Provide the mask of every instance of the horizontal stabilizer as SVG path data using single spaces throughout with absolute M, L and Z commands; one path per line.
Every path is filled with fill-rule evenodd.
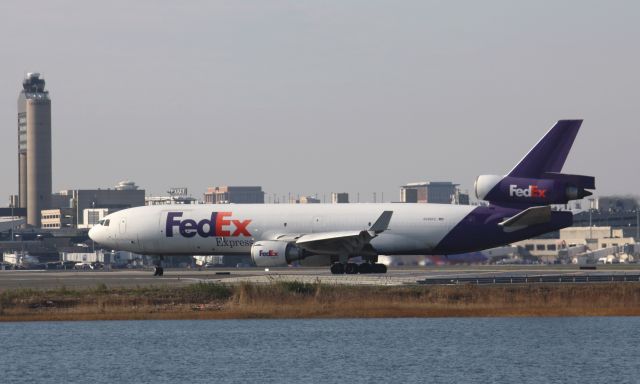
M 561 181 L 572 184 L 578 187 L 586 189 L 595 189 L 595 177 L 591 176 L 577 175 L 567 174 L 552 172 L 546 172 L 541 177 Z
M 513 216 L 498 224 L 503 227 L 505 232 L 511 232 L 525 228 L 529 226 L 547 223 L 551 220 L 551 206 L 542 206 L 538 207 L 531 207 Z

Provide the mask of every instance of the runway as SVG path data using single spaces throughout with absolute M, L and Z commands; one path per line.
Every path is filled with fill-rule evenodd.
M 0 291 L 19 288 L 28 289 L 81 288 L 88 288 L 103 284 L 111 288 L 121 287 L 178 286 L 203 282 L 222 282 L 232 284 L 244 282 L 263 283 L 282 281 L 297 281 L 309 283 L 320 282 L 326 284 L 371 285 L 406 285 L 432 283 L 441 284 L 471 283 L 475 280 L 490 283 L 494 280 L 498 283 L 510 282 L 509 278 L 514 283 L 535 283 L 535 277 L 547 277 L 541 281 L 550 282 L 556 281 L 556 275 L 563 278 L 557 282 L 602 282 L 605 276 L 631 276 L 640 274 L 640 265 L 630 265 L 598 266 L 598 270 L 581 270 L 576 266 L 539 266 L 486 266 L 390 268 L 388 274 L 346 275 L 331 275 L 327 268 L 278 268 L 267 271 L 256 268 L 209 269 L 205 270 L 181 269 L 166 269 L 163 277 L 154 277 L 151 270 L 117 270 L 109 272 L 95 271 L 0 271 Z

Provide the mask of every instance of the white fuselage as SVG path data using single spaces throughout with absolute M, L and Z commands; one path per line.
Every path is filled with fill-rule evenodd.
M 288 204 L 208 205 L 172 205 L 137 207 L 116 212 L 107 216 L 108 225 L 98 225 L 91 229 L 90 237 L 102 245 L 115 249 L 154 255 L 188 255 L 231 254 L 249 255 L 255 241 L 270 240 L 298 235 L 341 231 L 368 230 L 384 211 L 392 211 L 393 215 L 387 229 L 372 240 L 371 244 L 380 254 L 405 254 L 428 253 L 446 236 L 448 232 L 476 207 L 471 206 L 436 204 L 414 204 L 390 203 L 386 204 Z

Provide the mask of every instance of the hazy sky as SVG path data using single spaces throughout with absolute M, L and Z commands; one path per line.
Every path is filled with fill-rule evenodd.
M 452 181 L 471 191 L 476 175 L 508 172 L 558 118 L 586 119 L 563 171 L 597 176 L 597 194 L 640 192 L 640 128 L 637 117 L 640 106 L 640 3 L 633 1 L 371 1 L 26 1 L 2 0 L 0 8 L 0 205 L 7 205 L 9 193 L 17 193 L 17 98 L 25 72 L 43 72 L 53 102 L 53 189 L 110 187 L 127 178 L 157 196 L 173 186 L 187 186 L 191 194 L 200 198 L 208 185 L 261 185 L 268 194 L 327 194 L 334 191 L 360 192 L 361 201 L 371 200 L 374 190 L 386 200 L 398 200 L 400 185 L 417 180 Z

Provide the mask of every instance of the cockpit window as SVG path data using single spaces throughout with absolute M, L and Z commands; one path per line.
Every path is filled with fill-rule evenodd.
M 101 220 L 99 220 L 98 223 L 100 225 L 104 225 L 104 221 L 106 220 L 103 219 Z
M 105 220 L 103 225 L 105 226 L 109 226 L 110 220 L 111 219 L 107 219 Z

